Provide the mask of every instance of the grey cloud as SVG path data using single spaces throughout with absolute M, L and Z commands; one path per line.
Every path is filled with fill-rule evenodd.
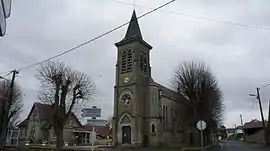
M 256 29 L 243 28 L 235 26 L 201 20 L 160 12 L 156 12 L 139 20 L 144 39 L 152 45 L 151 57 L 152 75 L 156 81 L 168 86 L 170 85 L 169 81 L 175 68 L 183 60 L 203 60 L 208 64 L 219 80 L 227 107 L 225 124 L 230 125 L 238 121 L 239 111 L 246 117 L 246 121 L 251 120 L 247 117 L 260 118 L 255 112 L 248 112 L 253 102 L 247 94 L 255 91 L 255 87 L 270 82 L 268 68 L 270 63 L 268 50 L 269 32 Z M 8 21 L 7 36 L 0 40 L 1 59 L 0 64 L 1 70 L 11 69 L 36 62 L 63 51 L 92 38 L 129 20 L 132 12 L 132 6 L 123 5 L 105 0 L 95 1 L 43 1 L 28 0 L 23 2 L 14 1 L 12 8 L 12 14 Z M 123 38 L 126 28 L 125 27 L 80 49 L 79 51 L 73 52 L 59 58 L 58 61 L 63 61 L 74 68 L 90 75 L 97 85 L 98 92 L 93 104 L 99 105 L 104 110 L 105 118 L 113 114 L 113 89 L 115 77 L 116 50 L 114 43 Z M 178 12 L 224 20 L 229 20 L 251 24 L 270 26 L 268 21 L 269 16 L 268 1 L 248 1 L 244 0 L 236 2 L 232 0 L 228 1 L 179 1 L 163 9 Z M 36 69 L 32 68 L 21 72 L 17 80 L 25 92 L 24 100 L 25 104 L 24 111 L 21 117 L 25 117 L 36 98 L 37 93 L 40 89 L 39 82 L 35 77 Z M 163 4 L 166 0 L 148 1 L 137 0 L 136 4 L 153 7 Z M 263 103 L 265 107 L 268 99 L 268 88 L 262 92 Z M 150 9 L 137 8 L 138 16 Z

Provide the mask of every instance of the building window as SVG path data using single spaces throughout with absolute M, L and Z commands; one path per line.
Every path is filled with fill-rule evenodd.
M 143 71 L 144 74 L 147 74 L 147 71 L 148 61 L 146 53 L 141 53 L 140 56 L 140 70 Z
M 69 121 L 69 126 L 72 126 L 73 123 L 71 118 Z
M 55 131 L 53 129 L 53 138 L 56 138 L 57 136 Z
M 173 108 L 171 111 L 172 111 L 172 120 L 175 120 L 176 118 L 176 112 Z
M 163 119 L 162 122 L 164 131 L 166 127 L 165 123 L 166 119 L 165 112 L 165 106 L 162 106 L 162 115 Z
M 122 103 L 127 105 L 130 104 L 131 96 L 129 94 L 125 94 L 121 97 L 121 101 Z
M 34 137 L 36 137 L 36 132 L 34 128 L 32 131 L 32 137 L 36 138 Z
M 168 130 L 170 126 L 169 119 L 169 113 L 167 105 L 165 108 L 166 112 L 165 111 L 166 115 L 166 130 Z
M 151 128 L 151 132 L 154 133 L 156 133 L 156 129 L 155 124 L 152 124 Z
M 162 91 L 163 90 L 159 90 L 159 97 L 160 99 L 163 94 Z
M 168 108 L 169 107 L 165 106 L 165 130 L 168 130 Z
M 25 129 L 24 132 L 24 137 L 26 137 L 28 132 L 28 129 Z
M 20 137 L 23 138 L 25 138 L 27 134 L 27 129 L 21 129 L 20 133 Z
M 132 71 L 133 61 L 133 57 L 132 50 L 130 49 L 126 50 L 123 50 L 121 54 L 121 62 L 122 60 L 121 69 L 121 73 L 131 72 Z

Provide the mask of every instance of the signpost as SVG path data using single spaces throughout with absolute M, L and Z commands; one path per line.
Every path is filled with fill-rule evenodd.
M 202 151 L 204 150 L 203 137 L 203 131 L 206 127 L 206 123 L 202 120 L 200 120 L 199 122 L 198 120 L 197 127 L 200 131 L 201 133 L 201 143 Z
M 84 117 L 101 117 L 101 109 L 100 108 L 96 108 L 95 106 L 92 108 L 84 108 L 81 110 L 82 112 L 81 116 Z
M 91 107 L 93 108 L 84 108 L 81 110 L 82 112 L 81 116 L 84 117 L 91 117 L 93 119 L 96 119 L 96 117 L 101 117 L 101 109 L 96 107 L 96 106 Z M 94 127 L 94 120 L 93 120 L 92 133 L 90 134 L 91 146 L 92 144 L 91 150 L 94 151 L 94 144 L 96 137 L 96 133 Z

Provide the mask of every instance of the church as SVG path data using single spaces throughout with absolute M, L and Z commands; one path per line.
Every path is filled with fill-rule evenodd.
M 183 122 L 180 117 L 182 105 L 181 104 L 181 99 L 177 99 L 177 93 L 155 82 L 151 77 L 150 52 L 152 46 L 145 41 L 142 36 L 136 14 L 134 10 L 124 38 L 115 44 L 117 51 L 116 76 L 114 90 L 114 104 L 113 127 L 113 146 L 149 146 L 153 147 L 166 146 L 171 146 L 186 143 L 189 135 L 186 131 L 183 130 Z

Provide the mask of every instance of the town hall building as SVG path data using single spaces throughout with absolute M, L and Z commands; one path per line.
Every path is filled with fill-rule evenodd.
M 113 128 L 113 144 L 116 146 L 122 145 L 135 146 L 159 146 L 161 145 L 172 146 L 176 144 L 181 144 L 186 143 L 189 135 L 187 131 L 183 130 L 183 122 L 180 117 L 182 105 L 181 106 L 181 101 L 175 92 L 155 82 L 151 76 L 150 51 L 153 47 L 143 39 L 139 26 L 135 11 L 134 9 L 125 37 L 121 41 L 116 43 L 117 50 L 116 79 L 114 89 L 114 105 Z

